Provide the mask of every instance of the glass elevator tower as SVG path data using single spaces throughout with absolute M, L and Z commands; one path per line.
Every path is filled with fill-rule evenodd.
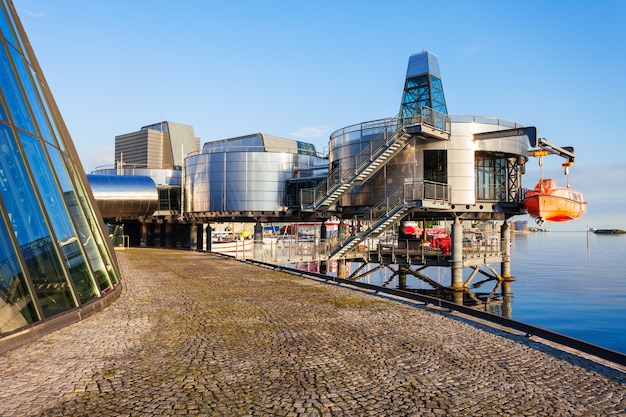
M 410 56 L 407 71 L 406 78 L 401 105 L 401 113 L 403 117 L 409 117 L 418 115 L 422 107 L 430 108 L 444 114 L 448 113 L 446 105 L 437 56 L 427 51 Z

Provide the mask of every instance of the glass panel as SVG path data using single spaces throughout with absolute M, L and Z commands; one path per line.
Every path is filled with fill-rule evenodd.
M 75 191 L 63 161 L 60 151 L 51 145 L 47 145 L 47 147 L 53 167 L 59 181 L 65 202 L 78 233 L 78 237 L 83 246 L 100 292 L 105 292 L 111 289 L 111 283 L 108 278 L 107 269 L 96 244 L 93 234 L 85 217 L 85 213 L 81 208 Z
M 54 176 L 39 140 L 23 133 L 19 135 L 42 199 L 52 227 L 55 233 L 58 245 L 73 282 L 79 301 L 83 303 L 99 295 L 93 285 L 89 269 L 82 252 L 80 244 L 65 207 L 64 201 L 54 180 Z
M 30 182 L 11 130 L 7 126 L 0 125 L 0 192 L 15 235 L 20 247 L 44 314 L 47 317 L 57 314 L 76 306 L 72 296 L 56 251 L 52 237 L 44 221 L 44 215 L 37 201 L 34 190 Z
M 4 221 L 0 220 L 0 333 L 4 333 L 24 326 L 37 320 L 38 316 L 31 296 L 28 291 L 26 280 L 14 250 L 9 239 L 9 233 L 5 225 Z
M 56 139 L 60 137 L 56 124 L 53 123 L 54 118 L 53 118 L 47 102 L 43 99 L 44 95 L 39 84 L 40 83 L 35 83 L 35 87 L 39 96 L 42 100 L 43 109 L 49 121 L 51 122 L 52 136 L 48 137 L 47 138 L 46 133 L 42 133 L 43 139 L 51 144 L 56 145 L 62 150 L 64 150 L 64 147 L 58 145 L 62 145 L 62 142 L 58 143 Z M 33 79 L 37 79 L 36 78 L 35 74 L 31 67 L 31 74 Z
M 40 132 L 42 136 L 47 138 L 51 135 L 46 118 L 41 107 L 38 95 L 33 85 L 30 77 L 30 73 L 25 65 L 22 55 L 18 51 L 11 47 L 9 49 L 18 76 L 21 81 L 27 99 L 30 105 Z M 32 133 L 36 133 L 34 130 Z
M 3 10 L 1 11 L 0 12 L 0 32 L 6 38 L 8 42 L 12 43 L 13 45 L 17 45 L 16 44 L 12 29 Z
M 96 215 L 88 201 L 87 192 L 83 185 L 83 183 L 79 178 L 75 168 L 71 160 L 66 153 L 62 154 L 68 174 L 76 186 L 74 196 L 79 204 L 77 207 L 82 209 L 83 217 L 81 218 L 85 221 L 85 225 L 96 245 L 100 260 L 104 262 L 108 276 L 104 274 L 95 274 L 95 277 L 103 293 L 108 292 L 111 288 L 111 283 L 116 284 L 119 282 L 115 269 L 113 266 L 112 256 L 109 252 L 107 244 L 104 240 L 105 236 L 102 233 Z
M 443 150 L 424 150 L 424 180 L 447 184 L 447 151 Z
M 14 76 L 14 72 L 4 49 L 0 46 L 0 72 L 3 76 L 0 77 L 0 90 L 4 96 L 15 125 L 29 132 L 34 132 L 34 126 L 31 120 L 26 103 L 21 93 L 17 79 Z

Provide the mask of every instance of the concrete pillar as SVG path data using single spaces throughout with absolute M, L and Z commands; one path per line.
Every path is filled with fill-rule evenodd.
M 261 223 L 257 222 L 254 227 L 254 240 L 253 255 L 254 259 L 258 260 L 262 260 L 263 256 L 263 227 Z
M 148 235 L 148 227 L 147 223 L 143 222 L 140 225 L 140 247 L 147 247 Z
M 459 305 L 463 305 L 464 303 L 464 291 L 454 291 L 452 297 L 453 298 L 453 302 Z
M 337 277 L 341 279 L 345 279 L 346 277 L 346 263 L 345 259 L 341 259 L 336 262 L 338 262 Z
M 503 253 L 502 257 L 501 270 L 501 276 L 505 279 L 512 279 L 511 271 L 510 267 L 511 257 L 511 249 L 510 226 L 507 220 L 502 223 L 500 237 L 502 247 L 501 248 Z
M 198 227 L 196 223 L 192 223 L 190 226 L 189 231 L 189 249 L 192 250 L 196 250 L 198 249 L 197 244 L 197 231 Z
M 463 267 L 463 227 L 458 217 L 455 217 L 452 226 L 452 265 L 451 278 L 452 282 L 451 285 L 453 290 L 458 291 L 463 291 L 463 279 L 462 275 Z
M 402 290 L 406 290 L 407 288 L 407 274 L 406 270 L 404 266 L 400 266 L 398 272 L 398 289 Z

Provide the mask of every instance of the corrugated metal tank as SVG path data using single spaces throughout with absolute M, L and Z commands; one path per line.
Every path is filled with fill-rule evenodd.
M 523 127 L 520 123 L 501 119 L 475 116 L 451 115 L 451 139 L 447 141 L 424 141 L 419 138 L 411 142 L 383 168 L 368 181 L 361 185 L 357 185 L 341 199 L 341 206 L 372 206 L 402 188 L 405 183 L 424 181 L 424 150 L 445 150 L 447 161 L 447 182 L 451 190 L 451 204 L 462 205 L 472 205 L 476 203 L 475 152 L 480 151 L 491 152 L 509 157 L 521 157 L 525 159 L 528 151 L 528 139 L 524 136 L 518 136 L 481 140 L 474 140 L 473 133 L 488 132 Z M 331 135 L 329 146 L 329 167 L 341 166 L 343 170 L 355 169 L 357 156 L 364 149 L 371 146 L 371 142 L 381 131 L 381 126 L 393 119 L 383 119 L 350 126 L 339 130 Z
M 201 153 L 188 155 L 185 160 L 185 179 L 184 183 L 185 197 L 185 211 L 189 213 L 232 211 L 285 211 L 285 183 L 292 175 L 295 168 L 302 168 L 318 166 L 327 161 L 315 154 L 314 147 L 295 141 L 263 134 L 254 134 L 244 137 L 206 143 Z
M 150 177 L 144 176 L 93 175 L 86 175 L 92 190 L 97 204 L 103 218 L 135 218 L 150 216 L 158 207 L 158 191 L 154 181 Z

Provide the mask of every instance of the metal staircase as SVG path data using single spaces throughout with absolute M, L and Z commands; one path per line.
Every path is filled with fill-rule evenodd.
M 314 189 L 302 189 L 300 195 L 301 211 L 312 212 L 319 210 L 327 210 L 334 206 L 344 193 L 348 192 L 353 187 L 368 180 L 404 148 L 413 136 L 433 138 L 441 140 L 450 140 L 450 129 L 449 116 L 424 107 L 418 115 L 407 117 L 401 114 L 389 120 L 380 127 L 380 131 L 355 157 L 355 169 L 345 170 L 339 165 Z
M 449 202 L 449 185 L 425 181 L 405 184 L 403 189 L 398 190 L 378 203 L 362 216 L 356 216 L 350 221 L 355 225 L 360 225 L 366 229 L 360 231 L 358 226 L 346 237 L 338 236 L 342 240 L 337 247 L 329 253 L 328 259 L 338 259 L 343 257 L 353 250 L 366 239 L 376 237 L 393 225 L 404 218 L 414 207 L 427 205 L 432 208 L 440 207 L 445 209 Z
M 358 246 L 362 242 L 366 239 L 371 237 L 375 237 L 403 218 L 408 212 L 413 207 L 408 204 L 403 202 L 397 205 L 390 210 L 373 225 L 363 232 L 352 235 L 337 248 L 332 252 L 329 255 L 328 259 L 338 259 L 343 257 Z

